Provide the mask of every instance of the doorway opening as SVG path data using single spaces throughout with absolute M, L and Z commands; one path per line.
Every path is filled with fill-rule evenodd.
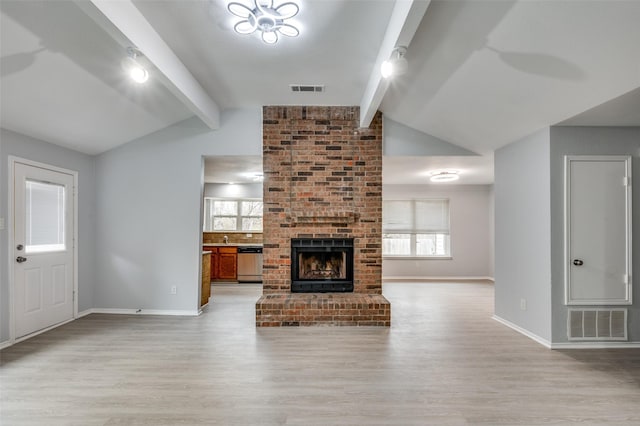
M 262 181 L 263 171 L 262 156 L 245 156 L 203 156 L 203 182 L 201 204 L 201 247 L 203 254 L 203 278 L 201 294 L 207 293 L 205 281 L 210 282 L 209 293 L 215 292 L 215 286 L 231 286 L 262 282 L 262 246 L 263 186 Z M 209 302 L 201 298 L 202 307 Z

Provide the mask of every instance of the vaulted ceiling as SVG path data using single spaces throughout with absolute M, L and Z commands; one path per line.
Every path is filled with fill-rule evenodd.
M 280 104 L 330 105 L 362 105 L 370 88 L 383 89 L 379 109 L 394 121 L 483 155 L 541 128 L 561 122 L 590 110 L 589 115 L 573 119 L 575 123 L 601 125 L 612 123 L 611 110 L 602 114 L 594 107 L 640 88 L 640 1 L 453 1 L 387 0 L 300 0 L 300 14 L 294 18 L 302 30 L 298 38 L 283 38 L 276 45 L 266 45 L 258 37 L 237 35 L 233 30 L 235 19 L 227 10 L 228 0 L 21 1 L 1 0 L 0 5 L 1 100 L 0 121 L 2 127 L 91 154 L 99 153 L 197 114 L 213 128 L 216 110 Z M 145 86 L 129 82 L 120 67 L 127 45 L 150 46 L 144 53 L 151 66 L 151 78 Z M 389 83 L 379 80 L 379 59 L 389 54 L 395 40 L 408 44 L 409 71 Z M 632 111 L 637 101 L 627 99 L 616 104 L 626 109 L 624 125 L 640 125 L 640 113 Z M 289 84 L 324 84 L 323 93 L 291 93 Z M 398 23 L 397 8 L 422 3 L 423 17 L 413 10 Z M 416 28 L 409 28 L 412 19 L 417 21 Z

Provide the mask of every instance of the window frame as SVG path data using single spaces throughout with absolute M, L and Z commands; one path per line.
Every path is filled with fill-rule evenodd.
M 242 208 L 243 202 L 260 202 L 264 204 L 262 199 L 258 198 L 235 198 L 213 197 L 204 197 L 203 208 L 203 232 L 217 232 L 221 233 L 228 232 L 255 233 L 254 232 L 263 233 L 263 226 L 258 230 L 246 230 L 242 229 L 243 219 L 252 218 L 260 218 L 262 221 L 264 216 L 264 210 L 262 215 L 242 215 Z M 221 215 L 215 216 L 213 215 L 215 201 L 228 202 L 236 202 L 236 215 Z M 214 217 L 223 218 L 235 218 L 236 222 L 236 229 L 226 229 L 218 230 L 214 229 Z
M 383 258 L 398 259 L 440 260 L 452 260 L 451 233 L 451 203 L 449 198 L 417 198 L 415 199 L 401 199 L 383 200 L 383 216 L 384 214 L 384 204 L 387 203 L 397 202 L 410 203 L 410 209 L 409 218 L 410 226 L 406 229 L 385 229 L 385 224 L 383 219 L 382 240 Z M 417 229 L 416 222 L 416 205 L 420 202 L 426 201 L 430 202 L 437 201 L 446 202 L 447 228 L 446 233 L 441 230 L 433 231 Z M 418 254 L 417 243 L 419 235 L 434 235 L 436 239 L 440 235 L 445 237 L 443 243 L 445 246 L 446 254 L 440 255 L 422 255 Z M 409 254 L 389 254 L 384 252 L 384 236 L 388 234 L 403 235 L 409 235 Z

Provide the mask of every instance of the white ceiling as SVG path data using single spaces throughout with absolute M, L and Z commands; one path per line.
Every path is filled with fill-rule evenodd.
M 233 31 L 233 24 L 239 20 L 226 10 L 227 0 L 197 1 L 162 1 L 137 0 L 133 2 L 217 103 L 223 108 L 252 107 L 266 105 L 355 105 L 359 103 L 378 51 L 394 1 L 366 0 L 303 0 L 300 12 L 294 19 L 301 28 L 301 36 L 295 39 L 284 37 L 275 45 L 267 45 L 255 36 L 240 36 Z M 289 90 L 289 84 L 325 84 L 325 92 L 317 94 L 294 93 Z M 276 5 L 284 2 L 276 0 Z M 243 0 L 248 5 L 250 0 Z
M 258 183 L 255 176 L 263 174 L 263 165 L 261 156 L 217 156 L 205 158 L 204 173 L 204 181 L 207 183 Z
M 569 118 L 640 86 L 640 1 L 483 1 L 433 1 L 406 55 L 410 65 L 408 74 L 393 85 L 383 101 L 382 110 L 391 119 L 476 152 L 485 154 L 544 127 Z
M 90 154 L 99 153 L 182 120 L 193 114 L 162 85 L 152 79 L 149 85 L 141 86 L 129 81 L 119 64 L 125 55 L 124 49 L 102 30 L 72 2 L 4 1 L 0 1 L 0 39 L 1 69 L 0 126 L 11 130 Z
M 383 184 L 422 184 L 445 185 L 487 185 L 492 184 L 494 179 L 493 168 L 493 154 L 484 156 L 439 156 L 421 157 L 387 156 L 383 158 Z M 458 172 L 459 177 L 458 181 L 433 183 L 429 180 L 431 171 L 454 170 Z
M 616 111 L 594 108 L 640 87 L 640 1 L 493 1 L 489 0 L 432 1 L 408 49 L 409 72 L 391 83 L 380 107 L 385 115 L 397 122 L 489 157 L 493 150 L 554 123 L 613 125 L 621 123 L 621 113 L 626 125 L 640 125 L 639 115 L 628 111 L 639 104 L 623 97 Z M 117 37 L 85 12 L 90 3 L 83 1 L 1 1 L 0 6 L 1 102 L 0 123 L 3 127 L 91 154 L 100 153 L 194 115 L 163 80 L 153 75 L 148 85 L 136 86 L 127 81 L 118 64 L 125 54 L 121 36 Z M 136 8 L 201 86 L 202 92 L 222 109 L 282 104 L 328 105 L 360 105 L 395 5 L 393 0 L 301 0 L 301 13 L 295 18 L 302 31 L 297 39 L 284 38 L 272 47 L 253 36 L 239 36 L 232 31 L 233 18 L 226 10 L 227 0 L 133 0 Z M 321 94 L 290 93 L 288 84 L 324 84 L 327 91 Z M 395 161 L 416 162 L 415 170 L 433 165 L 408 158 L 384 161 L 391 168 Z M 393 179 L 388 167 L 384 179 Z M 586 112 L 574 121 L 564 121 Z

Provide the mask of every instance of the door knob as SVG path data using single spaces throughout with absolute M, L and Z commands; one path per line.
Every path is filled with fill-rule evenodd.
M 27 261 L 27 258 L 22 256 L 18 256 L 16 259 L 16 260 L 18 263 L 22 263 Z
M 582 266 L 584 262 L 583 261 L 579 259 L 575 259 L 574 261 L 573 259 L 573 264 L 576 266 Z

